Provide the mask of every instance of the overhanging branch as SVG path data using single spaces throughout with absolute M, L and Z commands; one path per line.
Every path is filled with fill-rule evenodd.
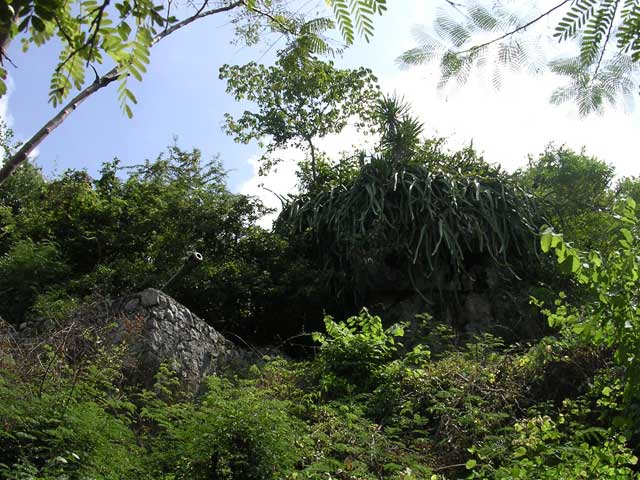
M 454 55 L 463 55 L 467 53 L 481 49 L 500 41 L 510 36 L 512 36 L 526 29 L 549 15 L 566 4 L 571 2 L 574 0 L 563 0 L 563 1 L 538 16 L 527 22 L 500 36 L 479 45 L 475 45 L 464 50 L 456 52 L 454 52 Z
M 53 131 L 60 126 L 73 111 L 90 96 L 109 85 L 120 77 L 121 73 L 119 67 L 115 67 L 106 74 L 98 78 L 74 97 L 48 121 L 28 140 L 22 145 L 14 155 L 7 159 L 0 169 L 0 186 L 10 176 Z M 245 4 L 243 1 L 237 1 L 226 6 L 199 12 L 175 24 L 158 34 L 152 39 L 151 47 L 176 31 L 202 18 L 232 10 Z

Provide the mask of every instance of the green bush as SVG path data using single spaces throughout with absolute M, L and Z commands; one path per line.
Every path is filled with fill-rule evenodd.
M 460 291 L 468 268 L 484 261 L 498 269 L 507 265 L 519 272 L 522 261 L 533 260 L 537 249 L 535 233 L 540 223 L 534 198 L 505 173 L 488 165 L 471 148 L 455 154 L 444 154 L 438 142 L 424 141 L 412 155 L 398 157 L 384 151 L 362 166 L 357 175 L 347 176 L 342 183 L 330 185 L 326 190 L 308 191 L 289 199 L 278 220 L 278 228 L 306 241 L 308 258 L 315 259 L 322 269 L 335 297 L 350 308 L 371 302 L 371 297 L 380 292 L 418 292 L 434 301 L 442 291 Z M 457 171 L 446 163 L 456 163 Z
M 69 268 L 63 260 L 57 244 L 47 241 L 37 243 L 29 239 L 19 241 L 12 245 L 11 249 L 0 257 L 0 290 L 5 298 L 12 300 L 1 303 L 0 308 L 0 316 L 11 322 L 17 323 L 24 318 L 28 309 L 35 301 L 39 292 L 45 292 L 61 282 L 68 273 Z
M 604 255 L 597 251 L 584 252 L 575 248 L 549 227 L 544 228 L 540 239 L 543 252 L 553 251 L 557 258 L 561 269 L 573 275 L 575 281 L 585 289 L 588 295 L 580 305 L 570 305 L 562 291 L 552 308 L 544 309 L 550 325 L 562 329 L 566 336 L 577 335 L 588 341 L 613 349 L 616 362 L 623 370 L 625 378 L 625 397 L 629 413 L 636 412 L 640 403 L 640 358 L 638 354 L 640 347 L 640 312 L 638 293 L 640 278 L 640 224 L 635 213 L 636 205 L 634 200 L 630 198 L 616 206 L 616 223 L 610 232 L 608 253 Z
M 540 414 L 525 418 L 515 423 L 512 429 L 503 432 L 503 438 L 494 437 L 470 449 L 479 460 L 471 459 L 465 465 L 474 472 L 467 478 L 480 479 L 584 479 L 626 479 L 639 478 L 633 471 L 638 459 L 627 446 L 627 439 L 613 430 L 592 426 L 585 416 L 592 413 L 584 401 L 565 401 L 563 411 L 554 418 Z
M 320 344 L 320 352 L 317 358 L 317 362 L 321 371 L 321 379 L 322 389 L 326 391 L 336 390 L 334 394 L 341 390 L 351 391 L 355 388 L 365 390 L 371 387 L 379 370 L 397 351 L 396 339 L 404 335 L 403 326 L 398 324 L 384 330 L 381 318 L 370 314 L 367 309 L 363 308 L 359 315 L 350 317 L 344 322 L 335 322 L 331 316 L 325 316 L 325 323 L 326 335 L 318 332 L 313 333 L 313 339 Z
M 14 358 L 15 362 L 0 363 L 0 477 L 18 480 L 36 479 L 47 480 L 98 478 L 108 480 L 142 478 L 142 450 L 131 427 L 134 407 L 120 392 L 114 383 L 119 371 L 118 352 L 104 350 L 95 357 L 74 365 L 67 364 L 60 355 L 61 350 L 42 345 L 37 364 L 29 364 L 19 358 Z
M 170 478 L 189 480 L 274 480 L 283 478 L 292 471 L 301 458 L 302 442 L 305 432 L 304 425 L 289 413 L 291 406 L 289 402 L 270 398 L 248 383 L 234 384 L 229 380 L 211 377 L 208 382 L 208 390 L 202 399 L 194 403 L 186 402 L 166 403 L 148 392 L 144 395 L 145 405 L 142 410 L 142 419 L 158 428 L 151 440 L 153 464 L 162 467 L 158 474 L 172 472 Z

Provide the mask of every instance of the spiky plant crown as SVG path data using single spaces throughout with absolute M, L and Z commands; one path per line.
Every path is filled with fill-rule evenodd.
M 508 268 L 513 262 L 536 251 L 537 211 L 532 197 L 518 186 L 508 175 L 477 158 L 471 148 L 452 156 L 443 154 L 437 142 L 425 142 L 422 149 L 409 161 L 398 163 L 384 157 L 372 158 L 352 180 L 328 190 L 292 198 L 285 207 L 279 219 L 281 224 L 287 224 L 294 235 L 302 235 L 313 248 L 337 294 L 349 291 L 361 301 L 391 271 L 403 273 L 407 288 L 428 295 L 439 289 L 457 289 L 465 268 L 465 258 L 480 255 Z

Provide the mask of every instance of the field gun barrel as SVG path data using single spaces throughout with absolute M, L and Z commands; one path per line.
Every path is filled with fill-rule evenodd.
M 203 262 L 203 256 L 198 252 L 193 252 L 185 261 L 181 268 L 162 286 L 161 290 L 165 291 L 170 289 L 178 283 L 183 277 L 187 275 L 195 268 Z

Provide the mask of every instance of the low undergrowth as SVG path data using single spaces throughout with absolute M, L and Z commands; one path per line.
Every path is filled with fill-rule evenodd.
M 626 419 L 623 376 L 612 360 L 612 351 L 571 338 L 546 338 L 535 344 L 505 347 L 500 339 L 486 334 L 465 345 L 431 348 L 428 338 L 410 351 L 402 345 L 403 325 L 383 328 L 381 319 L 364 311 L 342 323 L 327 317 L 327 334 L 316 335 L 320 352 L 309 362 L 267 357 L 265 365 L 252 367 L 245 377 L 210 377 L 206 393 L 196 399 L 180 392 L 177 379 L 167 367 L 157 372 L 155 388 L 147 391 L 125 386 L 121 372 L 122 348 L 101 346 L 100 331 L 84 332 L 85 342 L 94 346 L 75 356 L 66 355 L 55 342 L 43 342 L 27 353 L 4 341 L 0 356 L 0 478 L 13 479 L 330 479 L 565 478 L 635 479 L 637 443 Z

